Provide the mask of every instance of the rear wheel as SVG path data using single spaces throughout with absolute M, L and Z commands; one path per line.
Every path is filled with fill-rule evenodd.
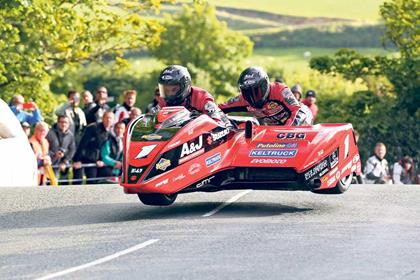
M 349 175 L 339 180 L 334 188 L 317 190 L 313 191 L 314 193 L 323 194 L 340 194 L 345 192 L 346 191 L 347 191 L 351 184 L 353 176 L 353 173 L 350 173 Z
M 163 194 L 158 194 L 154 193 L 148 194 L 138 193 L 138 196 L 141 202 L 147 205 L 158 206 L 168 206 L 172 204 L 173 204 L 177 197 L 177 194 L 169 194 L 171 195 Z

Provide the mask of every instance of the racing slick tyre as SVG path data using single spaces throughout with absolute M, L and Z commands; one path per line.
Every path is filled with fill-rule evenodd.
M 172 204 L 173 204 L 177 197 L 177 194 L 172 194 L 170 195 L 153 193 L 149 194 L 138 193 L 138 196 L 141 202 L 146 205 L 159 206 L 168 206 Z
M 349 175 L 339 180 L 334 188 L 317 190 L 313 191 L 312 192 L 320 194 L 341 194 L 348 190 L 352 182 L 353 177 L 353 173 L 350 173 Z

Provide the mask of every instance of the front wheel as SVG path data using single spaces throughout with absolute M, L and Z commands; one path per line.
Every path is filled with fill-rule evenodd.
M 353 176 L 353 173 L 350 173 L 349 175 L 339 180 L 334 188 L 317 190 L 313 191 L 314 193 L 323 194 L 340 194 L 345 192 L 346 191 L 347 191 L 351 184 Z
M 138 196 L 141 202 L 146 205 L 157 206 L 168 206 L 172 204 L 173 204 L 177 197 L 177 194 L 171 194 L 169 195 L 165 194 L 149 193 L 151 194 L 142 193 L 138 193 Z

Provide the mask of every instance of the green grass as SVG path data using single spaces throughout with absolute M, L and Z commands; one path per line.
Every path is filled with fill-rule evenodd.
M 311 57 L 334 54 L 339 49 L 323 48 L 287 48 L 283 49 L 261 48 L 260 49 L 256 49 L 251 57 L 245 60 L 245 65 L 259 65 L 265 67 L 274 66 L 279 67 L 284 69 L 286 73 L 299 72 L 308 72 L 309 68 L 308 64 Z M 158 69 L 164 67 L 164 64 L 152 57 L 131 57 L 129 60 L 134 71 L 141 73 L 149 72 L 154 69 Z M 358 50 L 363 54 L 370 55 L 386 55 L 391 53 L 383 49 L 369 48 L 363 48 Z M 304 53 L 309 51 L 311 55 L 305 58 Z
M 292 1 L 288 0 L 261 0 L 257 1 L 253 0 L 209 0 L 209 2 L 217 6 L 230 7 L 244 9 L 248 9 L 279 14 L 300 16 L 309 17 L 320 17 L 341 18 L 361 20 L 374 21 L 379 20 L 379 7 L 385 0 L 296 0 Z
M 306 72 L 310 70 L 308 65 L 310 58 L 317 56 L 330 55 L 334 54 L 338 49 L 320 48 L 304 48 L 282 49 L 261 48 L 254 50 L 253 56 L 246 61 L 246 65 L 259 65 L 265 67 L 267 67 L 271 65 L 280 67 L 284 69 L 286 73 L 289 73 L 297 71 L 302 72 Z M 367 48 L 358 50 L 363 54 L 370 55 L 385 55 L 390 53 L 383 49 L 376 49 Z M 306 52 L 310 52 L 310 56 L 305 57 L 304 54 Z

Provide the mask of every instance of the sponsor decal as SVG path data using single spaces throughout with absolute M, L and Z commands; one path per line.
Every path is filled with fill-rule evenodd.
M 208 167 L 220 161 L 221 159 L 221 153 L 218 153 L 210 157 L 205 160 L 206 164 L 207 168 Z
M 213 139 L 212 136 L 209 135 L 206 139 L 208 145 L 211 145 L 213 143 Z
M 318 153 L 318 156 L 322 156 L 324 154 L 324 150 L 323 149 L 319 151 L 318 151 L 317 155 Z
M 211 133 L 212 140 L 215 141 L 219 140 L 220 139 L 229 134 L 230 130 L 231 129 L 228 128 L 224 129 L 220 131 L 215 133 Z
M 318 176 L 321 177 L 325 175 L 329 170 L 327 167 L 326 169 L 325 169 L 320 172 L 319 172 Z
M 157 163 L 155 167 L 156 167 L 157 170 L 161 170 L 164 171 L 171 165 L 171 161 L 167 159 L 163 158 L 161 158 L 158 163 Z
M 198 143 L 194 142 L 188 142 L 183 144 L 181 152 L 180 158 L 183 158 L 184 157 L 200 150 L 203 148 L 203 137 L 201 134 L 198 138 Z
M 139 174 L 143 173 L 143 168 L 132 168 L 131 171 L 132 174 Z
M 252 159 L 251 162 L 251 164 L 283 164 L 287 162 L 287 160 L 285 159 Z
M 339 172 L 338 170 L 336 174 L 335 173 L 335 178 L 338 180 L 340 178 L 341 174 L 340 170 Z
M 336 179 L 334 176 L 330 178 L 327 182 L 327 186 L 330 187 L 336 180 Z
M 288 158 L 295 157 L 297 153 L 297 150 L 262 150 L 254 149 L 256 150 L 251 150 L 251 151 L 249 155 L 251 157 L 269 157 Z
M 339 152 L 338 147 L 332 154 L 328 156 L 329 161 L 330 165 L 330 168 L 334 168 L 337 165 L 339 161 Z
M 204 153 L 203 139 L 203 135 L 200 135 L 197 140 L 187 142 L 182 145 L 181 153 L 179 161 L 179 164 L 181 164 L 203 153 Z
M 199 163 L 195 163 L 190 166 L 188 171 L 190 175 L 191 175 L 195 174 L 201 170 L 201 165 Z
M 332 169 L 329 175 L 332 176 L 335 174 L 336 171 L 337 173 L 338 167 L 337 167 L 333 169 Z
M 174 178 L 173 177 L 173 182 L 175 182 L 183 179 L 187 177 L 182 173 L 180 174 Z
M 200 188 L 204 186 L 205 185 L 209 184 L 214 177 L 215 179 L 215 176 L 210 176 L 212 177 L 207 178 L 196 184 L 196 188 Z
M 351 172 L 354 172 L 356 169 L 356 165 L 353 165 L 351 168 Z
M 168 183 L 169 180 L 167 179 L 164 180 L 156 184 L 155 187 L 159 187 Z
M 359 154 L 356 154 L 353 158 L 353 163 L 357 163 L 358 162 L 360 158 Z
M 352 161 L 349 161 L 347 165 L 342 168 L 341 173 L 343 173 L 347 170 L 351 168 L 352 165 Z
M 141 138 L 149 141 L 158 140 L 162 139 L 162 136 L 157 134 L 151 134 L 147 135 L 143 135 Z
M 280 132 L 277 136 L 277 138 L 282 139 L 294 139 L 301 140 L 306 138 L 306 133 L 296 133 L 292 132 L 286 133 Z
M 291 143 L 286 143 L 268 142 L 261 142 L 256 145 L 256 148 L 263 149 L 288 149 L 297 148 L 298 144 L 298 143 L 295 142 Z
M 327 182 L 328 178 L 328 176 L 324 176 L 323 178 L 322 176 L 321 182 L 323 183 Z
M 305 180 L 308 180 L 312 178 L 321 173 L 325 174 L 329 170 L 328 167 L 328 161 L 325 159 L 323 160 L 313 167 L 306 172 L 304 174 Z
M 135 159 L 139 159 L 146 158 L 153 150 L 157 145 L 156 144 L 154 145 L 143 146 L 140 151 L 135 158 Z
M 279 106 L 280 105 L 275 102 L 270 102 L 267 106 L 268 109 L 270 110 L 275 109 L 279 107 Z

